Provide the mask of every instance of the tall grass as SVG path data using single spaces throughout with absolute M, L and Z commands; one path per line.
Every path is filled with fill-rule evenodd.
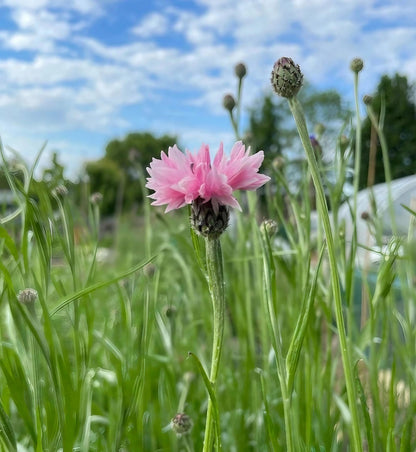
M 203 269 L 203 241 L 192 242 L 186 211 L 168 214 L 146 207 L 144 222 L 123 216 L 110 257 L 100 260 L 102 238 L 99 232 L 99 204 L 90 201 L 88 212 L 80 212 L 70 196 L 34 182 L 34 168 L 27 168 L 22 160 L 6 165 L 2 148 L 3 168 L 17 201 L 15 213 L 0 219 L 0 341 L 0 449 L 7 451 L 198 451 L 202 449 L 207 405 L 206 387 L 194 359 L 187 358 L 190 351 L 209 369 L 213 328 L 210 296 Z M 351 424 L 351 402 L 347 397 L 324 234 L 319 224 L 317 235 L 312 235 L 310 181 L 305 165 L 297 192 L 287 181 L 284 168 L 276 169 L 261 198 L 242 196 L 241 203 L 251 207 L 235 214 L 229 230 L 221 237 L 224 264 L 226 311 L 223 353 L 216 387 L 223 451 L 280 451 L 285 449 L 312 451 L 354 451 Z M 410 451 L 416 449 L 416 406 L 415 389 L 416 361 L 415 262 L 413 223 L 407 237 L 393 237 L 384 251 L 380 251 L 380 263 L 366 274 L 358 272 L 353 256 L 361 237 L 346 247 L 344 225 L 336 219 L 352 151 L 337 147 L 332 170 L 337 177 L 325 178 L 327 167 L 320 166 L 334 218 L 332 225 L 337 275 L 341 285 L 342 309 L 353 372 L 362 448 L 371 451 Z M 175 431 L 170 420 L 183 411 L 192 420 L 193 428 L 187 433 Z M 33 305 L 19 302 L 19 291 L 33 287 L 39 295 Z M 276 220 L 280 230 L 270 235 L 261 223 L 264 218 Z M 363 298 L 368 301 L 368 316 L 361 326 L 360 310 Z M 371 217 L 375 231 L 380 226 L 378 217 Z

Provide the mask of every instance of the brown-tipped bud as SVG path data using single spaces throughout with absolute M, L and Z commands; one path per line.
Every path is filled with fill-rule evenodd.
M 246 67 L 244 63 L 238 63 L 235 67 L 235 73 L 238 78 L 241 79 L 245 77 L 247 73 Z
M 261 232 L 266 235 L 270 238 L 274 236 L 277 233 L 278 229 L 278 224 L 275 220 L 271 219 L 267 219 L 262 222 L 261 227 Z
M 373 97 L 370 95 L 365 95 L 364 94 L 363 99 L 364 104 L 368 106 L 372 104 L 373 100 Z
M 189 416 L 184 413 L 177 413 L 171 422 L 172 428 L 177 435 L 184 435 L 190 433 L 191 430 L 193 425 L 192 419 Z
M 21 303 L 26 305 L 30 305 L 34 303 L 37 299 L 38 298 L 38 294 L 36 290 L 32 288 L 27 288 L 23 290 L 20 290 L 17 296 L 18 301 Z
M 230 94 L 226 94 L 223 99 L 223 107 L 231 113 L 234 108 L 235 108 L 236 104 L 234 97 Z
M 204 237 L 211 239 L 216 239 L 224 232 L 228 225 L 229 219 L 229 210 L 227 206 L 221 204 L 214 207 L 210 201 L 204 202 L 202 198 L 198 198 L 192 202 L 191 209 L 191 225 L 196 232 Z
M 63 185 L 59 185 L 52 190 L 52 195 L 58 197 L 62 197 L 62 198 L 68 195 L 68 189 Z
M 360 58 L 355 58 L 351 61 L 350 66 L 350 68 L 353 72 L 358 74 L 363 68 L 364 67 L 364 63 L 362 59 Z
M 278 95 L 287 98 L 293 98 L 299 91 L 303 82 L 303 75 L 300 69 L 299 65 L 295 64 L 291 58 L 287 57 L 281 57 L 274 65 L 271 76 L 271 83 L 274 90 Z
M 97 205 L 101 203 L 103 199 L 103 195 L 101 193 L 97 192 L 93 193 L 92 193 L 90 197 L 90 202 L 95 205 Z

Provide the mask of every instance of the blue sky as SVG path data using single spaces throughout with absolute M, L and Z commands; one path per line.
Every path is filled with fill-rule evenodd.
M 43 158 L 46 162 L 54 150 L 60 151 L 60 160 L 67 166 L 72 177 L 76 177 L 85 161 L 100 158 L 108 141 L 114 138 L 121 138 L 130 131 L 150 131 L 156 134 L 168 133 L 177 135 L 184 146 L 196 150 L 203 142 L 216 149 L 221 140 L 229 147 L 233 140 L 233 134 L 222 104 L 223 94 L 235 91 L 234 65 L 243 60 L 249 71 L 244 83 L 243 109 L 250 107 L 269 87 L 270 72 L 275 60 L 282 56 L 290 56 L 300 65 L 307 80 L 317 87 L 338 89 L 348 101 L 352 101 L 352 74 L 349 69 L 350 60 L 359 55 L 366 64 L 359 83 L 361 94 L 372 93 L 382 74 L 400 72 L 416 82 L 416 8 L 414 0 L 387 1 L 365 0 L 180 0 L 0 0 L 0 134 L 4 144 L 17 150 L 30 161 L 44 143 L 48 142 Z

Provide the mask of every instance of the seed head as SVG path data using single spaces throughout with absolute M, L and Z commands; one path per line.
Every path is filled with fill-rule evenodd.
M 360 58 L 355 58 L 351 61 L 350 66 L 350 68 L 353 72 L 358 74 L 363 68 L 364 67 L 364 63 L 362 59 Z
M 275 62 L 271 75 L 271 83 L 274 90 L 278 95 L 287 98 L 293 98 L 299 91 L 303 82 L 303 75 L 300 69 L 299 65 L 295 64 L 291 58 L 287 57 L 283 57 Z
M 192 419 L 187 415 L 184 413 L 177 413 L 171 422 L 172 428 L 175 432 L 178 435 L 182 435 L 190 433 L 191 430 L 193 425 Z
M 28 305 L 32 304 L 37 300 L 38 296 L 38 294 L 36 290 L 32 288 L 25 288 L 27 289 L 20 290 L 17 296 L 18 301 L 23 304 Z
M 223 99 L 223 107 L 231 113 L 234 108 L 235 108 L 236 104 L 234 97 L 230 94 L 226 94 Z
M 247 72 L 246 67 L 244 63 L 238 63 L 235 67 L 235 73 L 238 78 L 241 79 L 245 77 Z

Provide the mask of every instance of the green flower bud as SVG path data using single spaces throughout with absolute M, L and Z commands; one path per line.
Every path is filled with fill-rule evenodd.
M 271 219 L 265 219 L 261 224 L 261 231 L 269 237 L 271 238 L 272 237 L 277 233 L 278 229 L 278 224 L 275 220 Z
M 32 288 L 27 288 L 23 290 L 20 290 L 17 296 L 18 301 L 21 303 L 26 305 L 30 305 L 34 303 L 37 299 L 38 298 L 38 294 L 36 290 Z
M 245 63 L 238 63 L 235 67 L 235 72 L 236 76 L 240 79 L 244 78 L 247 72 L 246 67 L 244 64 Z
M 278 95 L 287 98 L 293 98 L 299 91 L 303 82 L 303 75 L 300 69 L 299 65 L 295 64 L 291 58 L 287 57 L 283 57 L 275 62 L 271 75 L 271 83 L 274 90 Z
M 103 195 L 101 193 L 97 192 L 93 193 L 92 193 L 90 197 L 90 202 L 95 205 L 99 204 L 101 203 L 103 199 Z
M 178 435 L 182 435 L 190 433 L 191 430 L 193 425 L 192 419 L 187 415 L 183 413 L 177 413 L 171 422 L 172 428 L 175 432 Z
M 373 100 L 373 97 L 370 95 L 365 95 L 364 94 L 363 99 L 364 104 L 368 106 L 372 104 Z
M 236 104 L 234 97 L 230 94 L 226 94 L 223 99 L 223 104 L 224 108 L 230 112 L 235 108 Z
M 68 193 L 68 189 L 63 185 L 59 185 L 55 187 L 52 192 L 53 196 L 60 197 L 65 197 Z
M 351 61 L 350 66 L 350 68 L 353 72 L 358 74 L 363 68 L 364 67 L 364 63 L 362 59 L 360 58 L 355 58 Z

